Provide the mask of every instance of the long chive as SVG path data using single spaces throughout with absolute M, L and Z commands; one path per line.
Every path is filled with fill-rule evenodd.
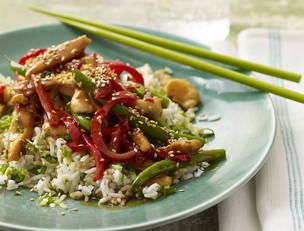
M 271 67 L 247 61 L 231 57 L 210 51 L 210 50 L 191 45 L 157 36 L 142 32 L 137 31 L 130 29 L 117 26 L 94 22 L 83 19 L 56 13 L 39 8 L 32 7 L 29 9 L 45 14 L 69 20 L 92 26 L 98 28 L 110 31 L 130 37 L 160 46 L 173 50 L 188 54 L 222 63 L 240 68 L 244 70 L 254 71 L 288 80 L 298 82 L 301 80 L 301 75 Z
M 199 70 L 207 72 L 244 84 L 263 91 L 268 92 L 302 103 L 304 103 L 304 94 L 299 93 L 294 91 L 277 86 L 271 84 L 266 82 L 249 77 L 241 73 L 228 69 L 200 60 L 194 58 L 189 56 L 154 45 L 118 34 L 101 29 L 96 28 L 88 26 L 81 25 L 81 24 L 62 19 L 59 19 L 62 23 L 93 34 L 100 36 L 107 39 L 113 40 L 126 45 L 145 51 L 149 53 L 181 63 L 190 66 Z

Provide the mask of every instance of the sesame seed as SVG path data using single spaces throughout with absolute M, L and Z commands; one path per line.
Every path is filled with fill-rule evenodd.
M 179 192 L 184 192 L 185 190 L 184 189 L 180 189 Z
M 78 211 L 78 208 L 73 208 L 70 210 L 74 211 Z
M 65 214 L 65 212 L 60 212 L 60 213 L 63 217 Z
M 30 198 L 30 201 L 35 201 L 35 199 L 34 198 Z

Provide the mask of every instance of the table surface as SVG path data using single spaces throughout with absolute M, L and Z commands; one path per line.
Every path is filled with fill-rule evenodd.
M 55 22 L 54 19 L 34 13 L 28 10 L 27 6 L 33 5 L 80 16 L 96 20 L 102 20 L 114 23 L 121 23 L 155 28 L 153 18 L 150 13 L 143 10 L 149 8 L 153 0 L 123 0 L 64 0 L 66 1 L 56 0 L 43 1 L 35 0 L 0 0 L 0 13 L 1 17 L 0 28 L 0 32 L 7 30 L 17 29 L 23 27 L 42 24 Z M 236 39 L 239 32 L 245 28 L 258 27 L 284 29 L 304 29 L 304 17 L 302 17 L 304 6 L 303 0 L 241 0 L 232 0 L 231 9 L 231 24 L 230 33 L 227 40 L 236 45 Z M 218 231 L 217 207 L 215 206 L 208 210 L 186 219 L 167 225 L 157 228 L 151 229 L 151 231 L 169 231 L 173 230 L 196 231 L 200 230 L 209 231 Z M 123 7 L 115 7 L 129 1 L 133 3 L 123 5 Z M 134 9 L 134 4 L 139 7 Z

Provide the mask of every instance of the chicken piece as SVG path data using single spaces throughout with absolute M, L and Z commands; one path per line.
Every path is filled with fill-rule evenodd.
M 138 129 L 136 129 L 133 134 L 133 138 L 132 136 L 134 142 L 138 145 L 140 150 L 143 152 L 148 152 L 151 148 L 152 147 L 146 136 Z
M 203 143 L 199 140 L 189 140 L 181 138 L 182 139 L 175 140 L 170 143 L 169 144 L 169 145 L 163 148 L 162 149 L 168 152 L 172 151 L 175 153 L 185 153 L 189 154 L 196 153 L 203 145 Z
M 63 125 L 59 125 L 55 127 L 52 127 L 49 123 L 45 123 L 42 128 L 44 130 L 46 135 L 49 136 L 50 136 L 56 139 L 57 138 L 64 136 L 68 134 L 67 131 L 66 127 Z
M 81 58 L 81 63 L 82 61 L 83 65 L 90 65 L 91 67 L 95 67 L 97 66 L 96 63 L 95 59 L 91 56 L 83 56 L 85 57 Z
M 93 113 L 95 110 L 95 108 L 85 91 L 80 89 L 76 89 L 72 98 L 71 103 L 71 109 L 73 113 Z
M 35 63 L 26 73 L 27 78 L 33 74 L 35 74 L 40 73 L 44 71 L 55 67 L 61 64 L 63 64 L 78 56 L 83 52 L 87 45 L 91 43 L 91 39 L 90 39 L 85 35 L 84 35 L 69 41 L 67 41 L 54 47 L 48 49 L 47 51 L 40 55 L 38 57 L 37 63 Z
M 164 89 L 168 97 L 169 97 L 175 102 L 182 106 L 184 109 L 188 109 L 196 106 L 200 101 L 200 96 L 198 92 L 195 88 L 189 81 L 182 79 L 178 79 L 172 78 L 167 81 L 165 85 Z
M 157 119 L 161 117 L 162 112 L 161 99 L 157 97 L 153 97 L 153 102 L 144 100 L 143 99 L 139 99 L 135 101 L 135 107 L 138 109 L 145 115 L 152 119 Z
M 149 186 L 150 185 L 151 185 L 155 183 L 159 184 L 161 186 L 170 186 L 172 183 L 173 182 L 172 177 L 168 176 L 158 176 L 156 177 L 155 177 L 147 181 L 145 184 Z
M 14 94 L 14 92 L 10 87 L 6 86 L 4 90 L 3 98 L 5 103 L 8 103 L 13 96 Z
M 73 74 L 70 72 L 66 73 L 64 73 L 53 75 L 52 75 L 48 78 L 42 79 L 42 81 L 41 81 L 44 87 L 49 88 L 54 88 L 60 92 L 61 94 L 69 96 L 73 96 L 75 89 L 76 87 L 77 89 L 77 85 L 73 77 Z
M 25 128 L 22 133 L 17 133 L 17 137 L 9 144 L 8 157 L 8 161 L 18 161 L 21 156 L 24 146 L 24 144 L 26 140 L 31 138 L 33 134 L 33 128 L 31 127 L 27 128 Z
M 12 96 L 9 102 L 10 105 L 14 105 L 19 104 L 26 105 L 28 102 L 28 98 L 23 94 L 17 94 L 13 96 Z
M 34 116 L 36 112 L 35 109 L 35 104 L 34 100 L 29 103 L 30 104 L 25 107 L 21 107 L 18 111 L 19 112 L 14 112 L 13 116 L 13 120 L 10 127 L 9 132 L 16 135 L 15 139 L 9 143 L 8 156 L 8 160 L 10 161 L 14 161 L 19 160 L 23 150 L 23 146 L 26 140 L 31 138 L 33 134 L 34 128 Z
M 32 108 L 33 107 L 28 106 L 23 108 L 22 108 L 18 110 L 17 115 L 18 113 L 18 118 L 21 124 L 21 127 L 25 129 L 28 128 L 33 128 L 34 126 L 34 112 Z
M 23 148 L 24 141 L 23 136 L 23 134 L 19 134 L 15 140 L 10 143 L 8 151 L 8 161 L 17 161 L 21 157 L 21 153 Z
M 5 86 L 3 94 L 3 103 L 6 104 L 12 105 L 15 104 L 27 104 L 28 102 L 27 96 L 28 96 L 34 93 L 34 91 L 31 85 L 30 84 L 29 80 L 22 80 L 24 81 L 13 82 L 13 81 Z

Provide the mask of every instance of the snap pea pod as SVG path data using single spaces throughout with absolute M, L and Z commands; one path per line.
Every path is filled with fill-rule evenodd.
M 195 136 L 193 135 L 183 133 L 179 132 L 174 134 L 174 138 L 179 139 L 177 138 L 183 137 L 188 139 L 191 140 L 196 139 L 194 140 L 199 140 L 203 143 L 201 144 L 205 144 L 206 142 L 206 140 L 204 138 Z
M 168 108 L 169 104 L 170 104 L 170 100 L 169 99 L 162 91 L 158 90 L 153 90 L 152 92 L 152 96 L 156 96 L 160 98 L 162 100 L 161 103 L 162 108 L 166 108 L 164 109 Z
M 217 149 L 215 150 L 211 150 L 201 151 L 197 154 L 193 155 L 191 161 L 186 163 L 182 163 L 178 164 L 178 163 L 171 160 L 163 160 L 156 162 L 152 165 L 145 169 L 137 176 L 132 185 L 132 190 L 135 191 L 139 188 L 144 185 L 144 183 L 153 178 L 160 175 L 167 174 L 179 168 L 194 166 L 200 163 L 205 162 L 211 163 L 226 159 L 226 157 L 225 150 L 221 149 Z
M 10 69 L 14 72 L 24 76 L 25 75 L 28 68 L 23 65 L 19 64 L 14 61 L 11 60 L 10 63 Z
M 227 159 L 226 158 L 226 151 L 223 149 L 216 149 L 212 150 L 207 150 L 199 151 L 198 154 L 192 155 L 192 159 L 188 162 L 184 163 L 181 163 L 180 166 L 181 168 L 186 167 L 194 166 L 200 163 L 205 162 L 212 163 Z
M 149 136 L 157 139 L 164 142 L 167 142 L 171 137 L 169 133 L 159 126 L 152 124 L 151 125 L 146 123 L 145 119 L 132 113 L 128 108 L 122 105 L 118 104 L 116 104 L 112 109 L 113 112 L 118 115 L 128 118 L 132 126 L 138 126 L 141 130 L 144 133 Z M 93 83 L 91 79 L 78 70 L 76 68 L 73 72 L 74 78 L 81 88 L 85 90 L 88 95 L 94 96 L 96 88 L 95 84 Z M 106 101 L 104 100 L 97 100 L 98 102 L 102 104 L 106 103 Z
M 94 98 L 95 94 L 96 86 L 92 81 L 90 78 L 85 75 L 80 71 L 78 69 L 74 69 L 72 72 L 75 80 L 79 85 L 81 88 L 85 90 L 85 92 Z
M 162 160 L 157 162 L 156 162 L 142 171 L 136 178 L 134 181 L 133 181 L 131 190 L 135 192 L 137 188 L 144 185 L 144 183 L 148 181 L 148 180 L 160 175 L 165 174 L 166 174 L 175 170 L 178 168 L 178 163 L 171 160 Z
M 151 93 L 152 96 L 156 96 L 162 100 L 161 103 L 162 108 L 167 108 L 169 106 L 170 102 L 169 98 L 165 95 L 165 93 L 159 90 L 153 90 Z M 136 91 L 137 94 L 142 97 L 147 93 L 148 89 L 147 89 L 143 87 L 141 88 L 137 88 Z
M 86 115 L 79 114 L 73 113 L 72 114 L 73 116 L 79 124 L 81 128 L 82 128 L 89 132 L 91 131 L 91 122 L 92 118 Z
M 168 123 L 164 120 L 160 118 L 155 121 L 157 122 L 159 126 L 164 127 L 166 127 L 173 130 L 178 133 L 174 133 L 174 138 L 179 139 L 177 138 L 183 137 L 191 140 L 194 139 L 199 140 L 203 143 L 202 144 L 206 143 L 206 141 L 207 140 L 203 139 L 211 135 L 203 134 L 202 133 L 202 137 L 199 137 L 194 135 L 181 132 L 180 129 L 179 129 L 174 126 L 173 127 L 168 125 Z

